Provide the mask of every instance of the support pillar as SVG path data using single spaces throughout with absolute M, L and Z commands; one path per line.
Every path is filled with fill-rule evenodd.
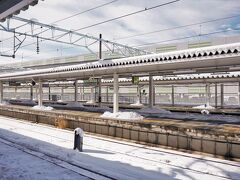
M 40 108 L 43 104 L 43 93 L 42 84 L 41 80 L 39 80 L 38 85 L 38 106 L 40 106 Z
M 118 79 L 119 75 L 118 74 L 114 74 L 113 78 L 114 78 L 113 84 L 114 88 L 113 99 L 113 113 L 117 113 L 119 110 L 119 86 Z
M 175 100 L 174 96 L 175 92 L 174 89 L 174 85 L 172 85 L 172 91 L 171 96 L 172 106 L 176 105 L 175 104 Z
M 206 85 L 206 105 L 209 106 L 210 106 L 210 100 L 211 96 L 210 89 L 210 85 L 208 82 Z
M 74 101 L 77 102 L 78 100 L 78 82 L 79 81 L 75 80 L 74 87 Z
M 106 86 L 106 101 L 108 104 L 109 100 L 108 98 L 109 94 L 109 88 L 110 87 Z
M 30 85 L 30 100 L 33 101 L 33 87 L 34 86 Z
M 49 98 L 48 98 L 50 102 L 51 100 L 51 90 L 50 83 L 48 89 L 48 94 Z
M 153 76 L 151 75 L 149 75 L 149 108 L 152 108 L 153 106 Z
M 98 80 L 98 103 L 99 107 L 101 107 L 102 99 L 101 94 L 101 90 L 102 86 L 101 88 L 102 84 L 101 78 L 99 79 Z
M 239 81 L 238 90 L 238 95 L 239 107 L 240 105 L 240 83 Z
M 0 104 L 4 103 L 3 102 L 3 84 L 0 80 Z
M 64 87 L 61 87 L 61 100 L 63 100 L 64 92 Z
M 215 83 L 215 108 L 217 108 L 218 104 L 218 94 L 217 87 L 217 83 Z
M 221 98 L 221 108 L 223 108 L 224 104 L 224 84 L 221 84 L 221 92 L 220 90 L 221 96 L 220 95 Z

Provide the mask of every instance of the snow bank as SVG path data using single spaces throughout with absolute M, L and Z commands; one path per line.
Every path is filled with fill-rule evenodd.
M 202 111 L 201 109 L 201 114 L 206 114 L 207 115 L 211 113 L 207 110 L 205 109 L 204 109 Z
M 143 120 L 143 116 L 139 115 L 138 113 L 132 112 L 123 112 L 113 113 L 106 111 L 108 112 L 104 112 L 104 114 L 99 117 L 105 118 L 109 118 L 121 120 Z
M 130 104 L 130 106 L 142 106 L 144 105 L 139 102 L 137 102 L 133 104 Z
M 1 104 L 0 102 L 0 106 L 7 105 L 9 105 L 9 103 L 5 101 L 4 100 Z
M 81 103 L 77 102 L 71 102 L 66 105 L 68 107 L 84 107 Z
M 81 137 L 83 137 L 84 133 L 82 129 L 81 128 L 77 128 L 74 130 L 74 134 L 75 133 Z
M 138 113 L 151 114 L 171 114 L 171 112 L 167 110 L 156 107 L 152 107 L 154 108 L 143 108 L 137 112 L 140 112 Z
M 216 109 L 214 107 L 209 105 L 210 104 L 205 104 L 203 105 L 192 107 L 194 109 L 203 109 L 207 110 Z
M 47 106 L 41 106 L 37 105 L 31 108 L 34 108 L 32 109 L 39 110 L 50 111 L 54 109 L 54 108 L 49 106 L 45 107 Z
M 86 104 L 95 104 L 95 101 L 93 100 L 89 100 L 91 101 L 87 101 Z

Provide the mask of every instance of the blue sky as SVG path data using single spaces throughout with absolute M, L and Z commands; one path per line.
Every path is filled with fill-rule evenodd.
M 140 46 L 147 43 L 164 41 L 179 38 L 186 36 L 190 36 L 228 29 L 233 29 L 240 28 L 240 0 L 182 0 L 179 2 L 121 19 L 91 28 L 85 29 L 79 32 L 97 37 L 102 32 L 103 38 L 107 39 L 131 46 Z M 77 29 L 119 16 L 168 2 L 167 0 L 119 0 L 106 6 L 54 24 L 65 29 Z M 58 20 L 86 10 L 111 1 L 111 0 L 51 0 L 40 1 L 37 6 L 31 7 L 26 11 L 20 13 L 18 16 L 29 19 L 33 18 L 43 23 L 50 24 Z M 0 57 L 0 62 L 23 60 L 39 60 L 57 56 L 65 56 L 87 53 L 87 50 L 62 44 L 47 42 L 42 42 L 40 45 L 40 54 L 36 54 L 36 45 L 28 46 L 20 49 L 17 53 L 16 59 L 6 58 Z M 239 15 L 238 17 L 206 24 L 198 25 L 185 28 L 139 36 L 135 35 L 188 24 L 201 22 L 235 15 Z M 4 52 L 11 53 L 12 45 L 12 40 L 0 42 L 0 52 Z M 229 31 L 231 32 L 213 35 L 216 36 L 226 36 L 235 34 L 239 34 L 240 31 Z M 12 37 L 11 33 L 0 32 L 0 41 L 8 37 Z M 37 41 L 34 39 L 28 38 L 24 44 Z M 24 32 L 30 30 L 22 27 L 21 31 Z M 123 37 L 136 36 L 129 38 L 123 38 Z M 191 40 L 197 39 L 192 38 Z

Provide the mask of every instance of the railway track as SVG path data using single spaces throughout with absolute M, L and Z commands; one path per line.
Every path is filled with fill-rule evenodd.
M 94 179 L 105 180 L 116 180 L 116 178 L 112 177 L 97 171 L 92 170 L 92 169 L 75 164 L 69 161 L 64 160 L 58 157 L 39 151 L 32 147 L 24 145 L 25 144 L 17 143 L 16 141 L 12 141 L 6 138 L 2 137 L 0 137 L 0 142 L 6 145 L 17 149 L 25 153 L 43 160 L 60 167 L 71 171 L 87 178 L 94 180 Z
M 108 151 L 108 152 L 121 154 L 130 157 L 137 158 L 143 160 L 152 162 L 157 163 L 164 164 L 171 167 L 178 168 L 191 171 L 203 174 L 207 172 L 205 172 L 195 169 L 178 165 L 175 165 L 165 161 L 151 159 L 129 153 L 124 153 L 120 151 L 116 151 L 99 147 L 97 147 L 99 149 L 104 151 Z M 181 156 L 198 160 L 205 161 L 207 160 L 203 158 L 190 156 L 178 153 L 171 152 L 167 152 L 163 150 L 159 150 L 150 148 L 142 145 L 136 145 L 124 142 L 118 142 L 115 140 L 109 140 L 99 137 L 93 137 L 100 140 L 107 141 L 113 143 L 131 146 L 140 149 L 146 149 L 151 150 L 156 152 L 165 153 L 173 155 Z M 72 141 L 68 139 L 59 137 L 49 134 L 45 133 L 35 130 L 25 128 L 25 129 L 21 127 L 21 129 L 23 129 L 27 131 L 31 131 L 33 133 L 40 134 L 63 141 L 67 142 L 72 143 Z M 210 162 L 219 163 L 219 164 L 228 165 L 235 167 L 239 167 L 240 169 L 240 165 L 234 163 L 220 162 L 209 159 L 206 161 Z M 211 173 L 207 173 L 213 176 L 222 178 L 227 179 L 232 179 L 231 177 L 219 175 Z M 96 146 L 94 146 L 90 144 L 85 142 L 84 144 L 88 146 L 96 148 Z M 68 132 L 67 130 L 61 130 L 65 132 L 63 133 L 69 133 L 67 134 L 73 135 L 72 132 Z M 51 127 L 45 126 L 42 127 L 47 128 L 53 131 L 55 130 Z M 17 122 L 25 124 L 31 124 L 26 122 L 20 121 Z M 18 128 L 7 124 L 4 125 L 11 127 L 9 128 Z M 109 177 L 107 178 L 112 179 L 110 178 L 114 179 L 115 178 Z M 88 137 L 91 137 L 87 135 L 85 135 Z M 39 125 L 37 126 L 41 126 L 43 125 Z M 3 124 L 5 123 L 0 123 Z

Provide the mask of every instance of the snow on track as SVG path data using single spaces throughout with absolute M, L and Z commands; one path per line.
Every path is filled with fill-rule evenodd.
M 0 116 L 0 137 L 6 138 L 12 142 L 20 143 L 24 146 L 29 147 L 35 151 L 52 156 L 75 165 L 83 167 L 99 173 L 104 174 L 110 177 L 118 179 L 160 179 L 171 179 L 175 178 L 182 179 L 201 179 L 205 178 L 218 179 L 240 179 L 240 163 L 223 160 L 178 152 L 159 148 L 152 148 L 130 143 L 110 139 L 87 135 L 84 136 L 83 152 L 81 153 L 72 150 L 73 146 L 73 132 L 54 128 L 47 126 L 26 122 Z

